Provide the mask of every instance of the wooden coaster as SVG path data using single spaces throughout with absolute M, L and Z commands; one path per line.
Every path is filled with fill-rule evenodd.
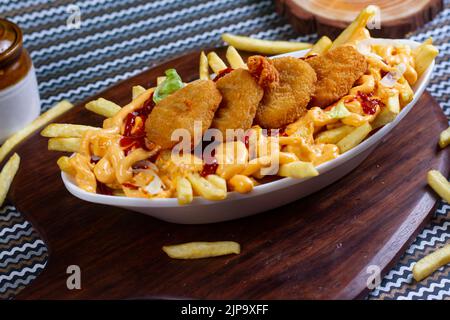
M 443 0 L 392 0 L 388 1 L 382 0 L 360 1 L 295 0 L 276 0 L 276 8 L 278 13 L 286 18 L 299 33 L 307 34 L 317 32 L 320 36 L 325 35 L 335 37 L 354 19 L 361 10 L 371 4 L 379 6 L 381 10 L 380 18 L 381 24 L 381 28 L 376 27 L 370 31 L 373 36 L 391 38 L 403 38 L 407 33 L 415 30 L 434 18 L 439 12 L 443 10 Z

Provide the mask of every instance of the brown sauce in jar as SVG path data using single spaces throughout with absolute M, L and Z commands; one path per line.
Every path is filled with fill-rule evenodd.
M 15 24 L 7 20 L 0 18 L 0 90 L 5 89 L 17 83 L 27 75 L 32 65 L 31 59 L 27 51 L 23 47 L 23 37 L 20 28 Z

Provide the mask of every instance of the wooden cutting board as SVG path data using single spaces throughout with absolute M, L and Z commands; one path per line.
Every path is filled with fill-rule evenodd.
M 307 34 L 316 32 L 320 35 L 337 36 L 357 15 L 361 10 L 371 4 L 379 6 L 381 10 L 380 19 L 380 26 L 371 30 L 371 34 L 376 37 L 399 38 L 404 37 L 407 33 L 415 30 L 434 18 L 444 7 L 443 0 L 370 0 L 366 1 L 344 0 L 275 0 L 276 8 L 278 13 L 286 18 L 298 32 Z
M 70 195 L 63 185 L 55 161 L 62 154 L 46 151 L 47 140 L 35 134 L 16 149 L 22 158 L 22 164 L 8 198 L 34 224 L 51 250 L 48 265 L 39 277 L 19 295 L 18 299 L 114 299 L 137 298 L 292 299 L 349 299 L 365 297 L 368 266 L 377 265 L 384 274 L 392 266 L 425 223 L 435 205 L 437 197 L 426 185 L 426 172 L 433 167 L 448 175 L 450 151 L 437 149 L 438 134 L 447 127 L 447 120 L 435 101 L 426 92 L 410 113 L 373 154 L 353 172 L 332 185 L 302 200 L 265 213 L 234 221 L 209 225 L 180 225 L 163 222 L 144 215 L 121 209 L 84 202 Z M 130 100 L 132 86 L 138 84 L 149 86 L 154 85 L 154 79 L 170 67 L 175 67 L 186 82 L 198 77 L 198 51 L 163 64 L 118 84 L 99 95 L 123 105 Z M 238 255 L 188 261 L 170 259 L 160 250 L 163 245 L 194 241 L 211 241 L 234 240 L 242 244 L 242 253 Z M 101 125 L 102 118 L 88 112 L 80 104 L 57 120 L 61 122 Z M 66 270 L 69 265 L 78 265 L 81 269 L 81 290 L 68 290 L 66 286 Z

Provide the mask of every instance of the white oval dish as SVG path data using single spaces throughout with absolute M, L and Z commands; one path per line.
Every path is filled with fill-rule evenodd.
M 225 200 L 217 201 L 211 201 L 196 197 L 190 205 L 179 205 L 176 198 L 160 199 L 153 199 L 133 198 L 95 194 L 87 192 L 78 187 L 70 176 L 61 172 L 61 176 L 65 186 L 70 193 L 83 200 L 94 203 L 119 207 L 138 212 L 169 222 L 184 224 L 199 224 L 212 223 L 236 219 L 269 210 L 300 199 L 329 185 L 345 175 L 358 166 L 374 149 L 382 140 L 402 119 L 414 106 L 424 91 L 430 79 L 434 65 L 434 61 L 418 80 L 413 89 L 415 93 L 414 98 L 400 113 L 392 123 L 386 125 L 360 144 L 337 158 L 318 166 L 319 176 L 303 179 L 283 178 L 276 181 L 256 186 L 252 192 L 245 194 L 230 192 Z M 304 50 L 279 56 L 285 56 L 302 57 L 309 50 Z M 420 43 L 410 40 L 395 40 L 415 48 Z

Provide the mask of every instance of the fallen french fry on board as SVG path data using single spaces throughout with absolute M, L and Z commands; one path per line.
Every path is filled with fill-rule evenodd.
M 7 154 L 17 145 L 24 140 L 24 139 L 37 130 L 72 108 L 73 106 L 69 101 L 63 100 L 47 111 L 42 114 L 32 122 L 24 128 L 20 130 L 6 140 L 0 148 L 0 163 L 4 160 Z
M 264 40 L 243 36 L 235 35 L 227 33 L 223 33 L 222 36 L 222 40 L 237 49 L 271 55 L 286 53 L 311 48 L 312 46 L 311 44 L 302 42 L 278 41 Z
M 428 183 L 437 194 L 448 203 L 450 204 L 450 184 L 447 180 L 439 171 L 435 170 L 430 170 L 427 175 L 427 179 Z
M 3 168 L 0 173 L 0 206 L 1 208 L 6 198 L 6 196 L 8 192 L 13 180 L 19 168 L 20 164 L 20 158 L 16 152 L 8 161 Z
M 439 146 L 442 148 L 444 148 L 450 144 L 450 127 L 445 130 L 441 132 L 439 140 Z
M 450 245 L 445 245 L 445 246 L 423 258 L 416 263 L 413 268 L 413 276 L 416 281 L 420 281 L 424 279 L 430 275 L 435 271 L 441 267 L 445 265 L 450 263 Z
M 240 254 L 240 244 L 233 241 L 220 241 L 218 242 L 193 242 L 175 245 L 163 246 L 162 250 L 170 257 L 176 259 L 195 259 L 213 257 L 226 255 L 233 254 Z

